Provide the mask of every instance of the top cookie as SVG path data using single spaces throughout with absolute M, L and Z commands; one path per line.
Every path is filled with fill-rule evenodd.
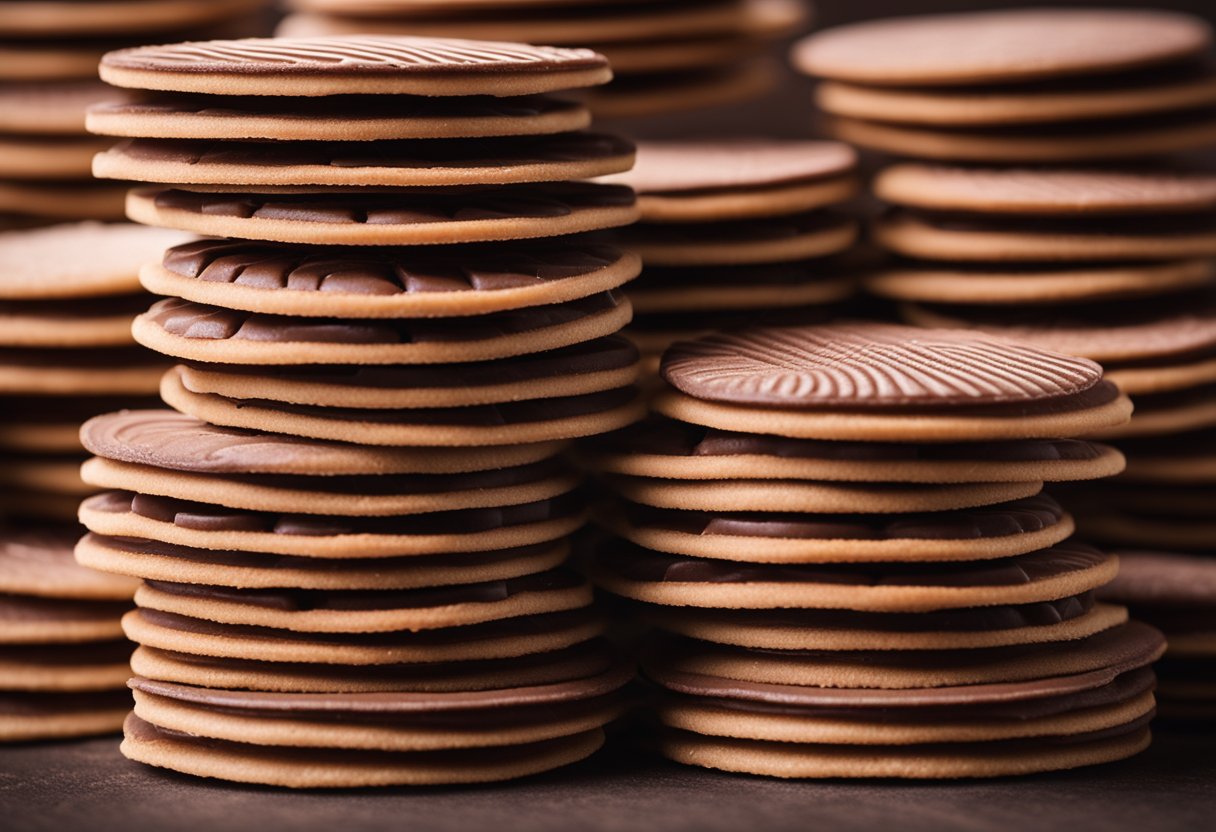
M 976 405 L 1042 401 L 1080 393 L 1098 384 L 1102 378 L 1102 367 L 1092 362 L 964 330 L 930 330 L 875 323 L 844 323 L 839 325 L 759 328 L 674 345 L 664 356 L 661 373 L 669 383 L 689 396 L 705 401 L 745 405 L 808 409 L 827 407 L 865 408 Z
M 1157 10 L 1075 9 L 1028 9 L 886 19 L 832 29 L 806 38 L 795 47 L 792 58 L 797 67 L 808 74 L 839 80 L 893 86 L 986 84 L 1125 70 L 1185 58 L 1209 48 L 1212 30 L 1202 21 L 1190 16 Z
M 908 163 L 891 166 L 880 173 L 874 183 L 875 195 L 888 202 L 920 209 L 984 213 L 1052 215 L 1138 213 L 1200 211 L 1216 209 L 1216 176 L 1208 174 L 1126 170 L 1011 168 L 983 168 Z
M 855 151 L 845 144 L 830 141 L 760 140 L 736 141 L 652 141 L 639 143 L 636 164 L 631 171 L 611 177 L 611 181 L 629 185 L 640 195 L 690 193 L 711 191 L 762 188 L 822 179 L 848 174 L 854 169 L 857 159 Z
M 127 294 L 140 291 L 138 272 L 145 262 L 158 260 L 165 248 L 185 242 L 191 235 L 132 224 L 106 224 L 87 222 L 0 233 L 0 300 L 30 300 L 87 297 Z
M 492 95 L 517 96 L 604 84 L 612 78 L 606 58 L 590 50 L 535 46 L 525 44 L 393 36 L 350 36 L 346 37 L 219 40 L 133 48 L 107 53 L 100 64 L 100 78 L 116 86 L 140 89 L 234 95 L 313 96 L 344 94 L 404 94 L 430 96 Z

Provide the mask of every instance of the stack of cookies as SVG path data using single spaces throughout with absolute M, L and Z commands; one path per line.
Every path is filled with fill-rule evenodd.
M 635 169 L 606 180 L 631 186 L 637 193 L 642 222 L 621 232 L 624 246 L 640 254 L 646 266 L 641 279 L 629 288 L 636 315 L 628 333 L 642 352 L 651 373 L 657 371 L 660 354 L 674 341 L 763 322 L 804 323 L 823 319 L 854 292 L 854 280 L 840 256 L 857 241 L 858 222 L 836 209 L 857 194 L 856 155 L 848 146 L 835 142 L 763 140 L 729 141 L 648 141 L 640 144 Z
M 172 34 L 241 19 L 263 5 L 265 0 L 90 0 L 86 2 L 37 2 L 33 0 L 9 0 L 0 12 L 0 223 L 11 226 L 80 219 L 122 219 L 124 187 L 113 183 L 92 182 L 89 169 L 93 154 L 105 148 L 107 142 L 87 134 L 84 118 L 85 107 L 107 96 L 107 88 L 96 79 L 98 61 L 103 53 L 120 45 L 177 38 Z
M 810 11 L 807 0 L 513 0 L 292 0 L 289 4 L 296 12 L 282 23 L 278 33 L 289 36 L 310 36 L 358 34 L 402 34 L 589 46 L 607 56 L 618 76 L 611 86 L 589 93 L 588 98 L 597 116 L 616 118 L 653 115 L 725 104 L 762 94 L 777 82 L 773 65 L 762 58 L 774 41 L 804 29 Z
M 78 473 L 83 454 L 78 436 L 80 422 L 106 410 L 152 402 L 167 361 L 135 346 L 130 334 L 132 318 L 149 303 L 136 277 L 142 261 L 187 236 L 179 233 L 130 225 L 79 223 L 0 233 L 0 605 L 5 626 L 0 645 L 0 741 L 47 738 L 114 731 L 121 726 L 125 697 L 123 686 L 129 645 L 121 639 L 120 616 L 129 606 L 135 585 L 130 580 L 92 574 L 72 562 L 72 549 L 81 532 L 75 518 L 80 498 L 91 491 Z
M 613 291 L 639 272 L 638 258 L 580 233 L 626 224 L 637 217 L 633 194 L 625 187 L 571 181 L 627 169 L 634 150 L 621 139 L 579 131 L 587 111 L 549 98 L 547 93 L 606 82 L 607 60 L 590 50 L 402 37 L 206 41 L 107 54 L 101 75 L 112 84 L 150 90 L 148 108 L 105 112 L 107 131 L 133 137 L 97 159 L 100 174 L 162 183 L 131 192 L 127 211 L 141 221 L 223 237 L 172 247 L 143 270 L 144 286 L 169 297 L 136 320 L 138 341 L 181 362 L 163 377 L 161 395 L 175 410 L 128 411 L 92 420 L 81 433 L 94 458 L 83 468 L 87 481 L 110 490 L 82 505 L 81 562 L 143 579 L 125 630 L 140 646 L 133 658 L 136 709 L 127 722 L 124 752 L 134 759 L 202 776 L 297 787 L 476 782 L 526 775 L 582 759 L 599 746 L 629 672 L 600 642 L 588 583 L 564 567 L 569 537 L 585 521 L 578 477 L 560 458 L 568 440 L 619 428 L 640 417 L 637 350 L 615 333 L 630 320 L 630 306 Z
M 1213 38 L 1208 25 L 1198 18 L 1160 10 L 1036 8 L 869 21 L 825 31 L 803 40 L 792 53 L 795 66 L 807 74 L 826 79 L 818 88 L 817 101 L 836 136 L 859 146 L 898 155 L 947 161 L 1014 163 L 1088 163 L 1197 149 L 1216 142 L 1216 74 L 1204 59 Z
M 1123 466 L 1115 449 L 1074 438 L 1126 422 L 1132 406 L 1093 362 L 963 330 L 924 330 L 888 324 L 844 323 L 820 326 L 758 328 L 674 345 L 663 357 L 662 374 L 669 386 L 655 399 L 656 419 L 599 442 L 596 459 L 624 503 L 605 512 L 606 525 L 623 539 L 606 543 L 594 559 L 598 583 L 637 604 L 667 635 L 644 659 L 644 670 L 660 691 L 656 704 L 665 755 L 689 764 L 785 777 L 950 777 L 1006 775 L 1075 767 L 1126 757 L 1145 747 L 1154 706 L 1151 664 L 1165 648 L 1159 632 L 1128 620 L 1125 608 L 1094 601 L 1094 591 L 1114 578 L 1118 559 L 1070 539 L 1073 521 L 1057 502 L 1040 492 L 1043 483 L 1108 476 Z

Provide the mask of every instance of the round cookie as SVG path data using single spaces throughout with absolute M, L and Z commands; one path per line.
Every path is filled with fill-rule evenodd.
M 1109 582 L 1118 570 L 1118 559 L 1083 544 L 1066 543 L 1012 558 L 976 563 L 912 564 L 784 566 L 762 565 L 743 567 L 738 564 L 668 555 L 623 543 L 606 544 L 596 556 L 594 574 L 597 585 L 613 593 L 644 603 L 663 606 L 720 609 L 762 609 L 807 608 L 910 613 L 989 605 L 1026 604 L 1058 599 L 1094 590 Z
M 129 575 L 156 581 L 272 590 L 287 584 L 305 590 L 416 589 L 510 579 L 559 567 L 569 553 L 569 545 L 563 541 L 489 552 L 356 560 L 298 557 L 279 555 L 205 550 L 132 538 L 116 538 L 88 534 L 76 546 L 76 557 L 82 565 L 119 575 Z
M 19 0 L 6 4 L 4 21 L 0 25 L 0 37 L 78 37 L 140 34 L 200 26 L 254 11 L 258 5 L 256 0 L 108 0 L 93 0 L 87 3 L 64 1 Z
M 640 259 L 613 246 L 580 240 L 539 241 L 512 246 L 496 245 L 433 249 L 326 249 L 230 240 L 205 240 L 168 248 L 161 263 L 146 262 L 140 276 L 145 287 L 152 292 L 225 308 L 276 314 L 352 318 L 473 316 L 525 307 L 558 304 L 618 288 L 639 274 Z
M 119 617 L 130 607 L 130 600 L 106 600 L 44 597 L 20 595 L 0 595 L 0 620 L 5 624 L 0 638 L 0 645 L 55 645 L 106 641 L 120 637 Z
M 763 650 L 866 650 L 879 643 L 884 650 L 943 650 L 970 649 L 1071 640 L 1086 637 L 1128 621 L 1127 608 L 1093 602 L 1091 596 L 1084 595 L 1036 604 L 911 613 L 857 613 L 835 610 L 746 610 L 742 611 L 654 610 L 648 614 L 660 628 L 695 639 Z
M 648 267 L 645 271 L 645 279 L 632 285 L 628 295 L 637 315 L 686 314 L 693 316 L 701 312 L 728 312 L 751 309 L 766 310 L 837 303 L 848 299 L 855 292 L 855 279 L 844 264 L 826 265 L 818 260 L 802 263 L 780 263 L 736 266 L 678 267 Z
M 120 632 L 116 638 L 112 633 L 101 639 L 76 642 L 37 642 L 0 645 L 0 693 L 91 693 L 112 691 L 123 687 L 131 673 L 128 661 L 133 646 L 122 638 Z M 120 613 L 115 612 L 115 621 Z
M 1074 530 L 1073 519 L 1051 498 L 1043 494 L 1001 505 L 919 515 L 826 515 L 783 513 L 708 513 L 630 506 L 625 511 L 607 513 L 602 519 L 611 530 L 637 545 L 667 553 L 754 563 L 840 563 L 969 561 L 1008 557 L 1047 548 L 1068 538 Z
M 601 729 L 533 744 L 495 749 L 465 749 L 431 752 L 376 752 L 327 749 L 293 749 L 291 753 L 250 744 L 198 739 L 179 732 L 162 731 L 132 715 L 124 723 L 123 755 L 138 762 L 199 776 L 240 782 L 295 788 L 343 788 L 398 785 L 425 786 L 491 782 L 524 777 L 568 765 L 588 757 L 601 747 L 605 739 Z
M 79 566 L 73 556 L 73 548 L 78 536 L 74 530 L 61 530 L 42 528 L 5 530 L 0 539 L 0 593 L 39 597 L 107 601 L 125 601 L 131 599 L 137 584 L 123 576 L 101 573 Z
M 662 738 L 662 753 L 677 762 L 725 771 L 788 778 L 872 778 L 947 779 L 1014 776 L 1069 769 L 1111 762 L 1133 756 L 1148 747 L 1151 737 L 1145 720 L 1111 737 L 1101 731 L 1093 733 L 1094 739 L 1086 742 L 1084 734 L 1065 742 L 1022 740 L 976 744 L 940 745 L 926 751 L 917 747 L 885 746 L 837 747 L 706 737 L 686 732 L 673 732 Z
M 107 492 L 85 500 L 80 507 L 80 521 L 93 532 L 108 536 L 146 538 L 189 547 L 326 558 L 379 558 L 497 550 L 558 540 L 578 529 L 584 522 L 582 501 L 566 496 L 524 505 L 490 509 L 475 509 L 399 518 L 344 518 L 273 514 L 228 510 L 219 507 L 123 492 Z
M 1134 482 L 1202 484 L 1216 482 L 1216 433 L 1209 431 L 1200 431 L 1160 437 L 1150 437 L 1121 443 L 1131 453 L 1127 469 L 1121 479 Z
M 661 479 L 617 475 L 607 481 L 614 492 L 634 503 L 669 509 L 720 512 L 756 511 L 825 513 L 904 513 L 959 509 L 1005 502 L 1035 495 L 1042 489 L 1042 482 L 937 484 L 838 483 L 786 480 L 738 479 L 705 481 Z
M 852 219 L 827 212 L 810 213 L 762 219 L 681 225 L 640 225 L 626 229 L 621 234 L 624 245 L 639 254 L 647 265 L 682 267 L 764 264 L 787 262 L 839 254 L 854 244 L 858 235 L 858 224 Z
M 1134 619 L 1126 623 L 1077 640 L 1018 646 L 939 651 L 890 651 L 870 649 L 854 652 L 798 651 L 758 651 L 688 640 L 665 643 L 644 662 L 647 675 L 670 687 L 677 674 L 706 675 L 748 683 L 790 685 L 831 689 L 846 688 L 870 690 L 871 701 L 881 702 L 887 691 L 933 688 L 960 689 L 964 696 L 971 685 L 1026 682 L 1072 676 L 1085 685 L 1108 685 L 1122 674 L 1154 663 L 1165 653 L 1165 639 L 1159 630 Z
M 1117 438 L 1149 437 L 1182 433 L 1216 427 L 1216 382 L 1205 385 L 1163 392 L 1138 395 L 1136 401 L 1137 412 L 1127 424 L 1102 431 L 1095 435 Z
M 399 474 L 448 475 L 530 465 L 554 457 L 563 447 L 557 443 L 462 449 L 370 448 L 344 442 L 327 442 L 216 426 L 171 410 L 130 410 L 93 417 L 79 429 L 80 440 L 86 449 L 100 457 L 127 463 L 210 475 L 311 475 L 323 477 L 357 474 Z
M 590 394 L 632 385 L 639 379 L 639 352 L 628 339 L 615 335 L 559 349 L 494 361 L 439 365 L 276 367 L 272 378 L 261 367 L 193 363 L 177 367 L 183 387 L 193 393 L 218 395 L 234 399 L 262 399 L 295 404 L 374 409 L 400 408 L 459 407 Z
M 1023 165 L 1032 164 L 1085 164 L 1100 161 L 1134 161 L 1144 157 L 1198 150 L 1211 144 L 1216 137 L 1216 120 L 1202 110 L 1200 115 L 1188 113 L 1178 116 L 1127 122 L 1089 122 L 1087 129 L 1066 124 L 1055 130 L 1000 132 L 934 130 L 840 118 L 833 119 L 828 128 L 835 138 L 864 148 L 894 155 L 950 162 Z
M 75 221 L 88 220 L 116 222 L 125 219 L 124 205 L 127 189 L 124 185 L 96 182 L 65 182 L 34 181 L 28 182 L 0 181 L 0 212 L 12 212 L 31 219 L 31 227 L 41 227 L 48 221 Z M 19 224 L 12 228 L 22 228 Z
M 361 668 L 490 659 L 507 659 L 566 648 L 603 635 L 604 625 L 583 609 L 538 616 L 527 616 L 422 633 L 362 634 L 301 634 L 267 628 L 221 624 L 143 608 L 125 615 L 122 624 L 129 638 L 142 645 L 192 655 L 280 663 L 305 663 L 323 668 L 338 666 Z
M 172 298 L 160 301 L 133 322 L 134 339 L 157 353 L 194 361 L 248 365 L 377 364 L 383 365 L 460 363 L 510 357 L 564 347 L 614 334 L 632 317 L 628 300 L 609 291 L 557 304 L 463 317 L 454 327 L 451 321 L 420 318 L 371 319 L 363 320 L 328 317 L 296 317 L 230 310 Z
M 1197 71 L 1189 68 L 1172 71 L 1168 69 L 1148 70 L 1136 78 L 1121 73 L 1108 89 L 1080 80 L 1071 84 L 1062 81 L 1046 86 L 960 88 L 946 89 L 908 89 L 886 88 L 830 81 L 817 85 L 814 100 L 824 112 L 853 119 L 949 127 L 1014 126 L 1137 117 L 1203 108 L 1216 103 L 1216 77 L 1201 69 Z
M 19 134 L 79 136 L 85 133 L 84 110 L 91 105 L 114 94 L 106 85 L 94 80 L 54 83 L 10 83 L 0 86 L 0 130 L 7 134 Z
M 130 329 L 133 317 L 147 308 L 150 299 L 142 294 L 93 299 L 75 304 L 58 300 L 0 300 L 0 346 L 24 348 L 50 348 L 109 347 L 133 344 Z
M 971 168 L 913 163 L 891 165 L 879 173 L 873 183 L 874 195 L 885 202 L 921 210 L 1008 215 L 1059 216 L 1181 213 L 1210 211 L 1216 208 L 1216 176 L 1200 173 L 1102 170 L 997 168 Z
M 163 359 L 146 351 L 130 346 L 71 349 L 0 349 L 0 394 L 67 397 L 86 396 L 148 396 L 155 392 L 164 371 Z
M 0 233 L 0 298 L 12 300 L 85 298 L 129 294 L 139 290 L 137 275 L 143 262 L 157 258 L 166 247 L 181 243 L 189 237 L 179 232 L 149 228 L 128 224 L 103 224 L 88 222 L 51 226 L 46 228 Z
M 166 373 L 161 388 L 162 399 L 174 408 L 213 424 L 314 438 L 341 441 L 356 433 L 366 445 L 456 447 L 555 442 L 608 432 L 635 422 L 645 416 L 645 402 L 635 387 L 628 387 L 577 396 L 452 408 L 383 409 L 349 409 L 288 405 L 271 401 L 229 399 L 212 394 L 196 394 L 185 388 L 177 371 Z
M 1077 440 L 1031 440 L 1003 442 L 913 445 L 791 439 L 718 430 L 655 417 L 590 445 L 588 456 L 595 469 L 612 474 L 679 480 L 802 480 L 836 482 L 974 483 L 1085 480 L 1118 474 L 1125 467 L 1122 453 L 1109 446 Z
M 400 36 L 356 36 L 339 39 L 313 38 L 247 39 L 136 47 L 107 53 L 100 66 L 101 79 L 117 87 L 223 95 L 287 95 L 308 97 L 341 94 L 401 94 L 431 96 L 473 95 L 512 96 L 549 92 L 605 83 L 612 77 L 606 59 L 589 50 Z
M 1101 369 L 1094 363 L 978 334 L 948 330 L 920 330 L 882 324 L 843 324 L 817 327 L 775 327 L 712 337 L 675 346 L 666 353 L 661 374 L 675 389 L 662 392 L 653 404 L 663 416 L 716 428 L 800 438 L 907 442 L 1047 438 L 1086 434 L 1127 422 L 1131 404 L 1109 383 L 1101 381 Z
M 98 692 L 0 692 L 0 742 L 27 742 L 64 739 L 114 733 L 120 731 L 124 720 L 130 709 L 130 695 L 124 690 Z
M 700 70 L 619 76 L 611 85 L 586 92 L 584 99 L 599 119 L 638 119 L 661 116 L 674 111 L 684 111 L 720 107 L 761 97 L 778 83 L 780 76 L 777 68 L 771 61 L 759 59 L 742 63 Z
M 0 486 L 28 497 L 38 494 L 45 494 L 56 500 L 62 497 L 84 497 L 95 491 L 82 481 L 80 473 L 80 460 L 74 457 L 65 458 L 33 456 L 22 456 L 7 460 L 0 474 Z
M 263 746 L 351 748 L 378 751 L 433 751 L 448 748 L 493 748 L 575 734 L 603 726 L 620 712 L 619 688 L 633 676 L 631 668 L 619 664 L 598 676 L 519 688 L 448 693 L 430 692 L 357 693 L 296 693 L 229 690 L 187 686 L 139 677 L 131 679 L 136 715 L 164 728 L 197 736 Z
M 305 194 L 200 193 L 171 189 L 144 188 L 131 190 L 127 199 L 127 216 L 137 222 L 215 236 L 294 243 L 336 245 L 426 245 L 507 240 L 558 236 L 625 225 L 638 218 L 633 193 L 626 188 L 568 181 L 440 194 L 411 193 L 398 195 L 330 192 Z
M 104 151 L 109 143 L 105 140 L 92 137 L 66 136 L 54 136 L 44 137 L 0 135 L 0 178 L 23 180 L 86 180 L 90 177 L 91 163 L 94 154 Z
M 1008 305 L 1043 305 L 1070 304 L 1173 293 L 1212 285 L 1214 275 L 1212 264 L 1207 260 L 1182 260 L 1177 262 L 1117 264 L 1090 266 L 1011 264 L 999 268 L 984 264 L 970 264 L 963 268 L 907 264 L 896 267 L 883 267 L 862 276 L 865 288 L 873 294 L 898 300 L 938 303 Z
M 1209 48 L 1212 37 L 1209 27 L 1197 18 L 1172 12 L 1149 10 L 1022 9 L 943 15 L 928 15 L 871 21 L 827 30 L 807 38 L 793 49 L 794 65 L 808 74 L 855 83 L 888 86 L 977 85 L 1122 71 L 1188 58 Z
M 138 675 L 174 683 L 206 687 L 300 693 L 457 692 L 556 683 L 595 675 L 610 670 L 617 658 L 601 639 L 553 651 L 499 659 L 477 659 L 427 664 L 378 665 L 362 667 L 262 661 L 191 655 L 142 646 L 132 655 L 132 670 Z
M 212 96 L 168 93 L 145 93 L 137 99 L 125 101 L 108 100 L 90 107 L 85 120 L 90 133 L 136 138 L 291 141 L 370 141 L 400 139 L 437 139 L 543 135 L 581 130 L 590 126 L 591 115 L 583 105 L 541 95 L 494 99 L 476 97 L 387 100 L 373 96 L 301 98 L 267 96 L 226 98 L 221 109 Z
M 580 132 L 548 136 L 513 138 L 334 142 L 293 142 L 284 146 L 277 143 L 198 140 L 127 139 L 98 154 L 91 163 L 94 177 L 174 184 L 259 188 L 332 187 L 449 187 L 561 181 L 596 177 L 628 169 L 633 164 L 634 148 L 630 142 L 604 134 Z
M 642 221 L 659 223 L 708 222 L 801 213 L 850 199 L 856 192 L 856 155 L 849 147 L 829 141 L 740 141 L 642 142 L 638 148 L 638 161 L 632 169 L 607 180 L 631 186 L 637 192 Z
M 559 570 L 476 584 L 405 590 L 356 590 L 242 589 L 145 581 L 135 593 L 138 607 L 226 624 L 263 627 L 310 633 L 378 633 L 407 631 L 411 633 L 472 625 L 529 615 L 540 615 L 585 607 L 591 603 L 591 588 L 579 576 Z

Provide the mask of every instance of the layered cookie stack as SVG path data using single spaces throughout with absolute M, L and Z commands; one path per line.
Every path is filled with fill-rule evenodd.
M 830 116 L 829 127 L 841 140 L 896 155 L 950 161 L 1016 163 L 1088 163 L 1197 149 L 1216 142 L 1216 75 L 1204 57 L 1211 45 L 1211 30 L 1200 18 L 1158 10 L 1037 8 L 869 21 L 814 34 L 796 46 L 792 60 L 800 71 L 827 80 L 817 90 L 817 104 Z
M 119 730 L 126 707 L 123 688 L 130 645 L 123 641 L 118 619 L 129 606 L 135 586 L 131 580 L 92 574 L 72 562 L 72 549 L 81 532 L 74 517 L 81 497 L 91 492 L 78 473 L 83 454 L 78 437 L 80 421 L 110 409 L 153 401 L 166 361 L 134 346 L 130 322 L 149 302 L 136 277 L 142 261 L 186 235 L 131 225 L 83 223 L 0 233 L 0 617 L 6 622 L 0 640 L 0 741 L 54 738 Z
M 589 46 L 607 56 L 618 77 L 611 86 L 589 93 L 589 102 L 599 117 L 647 116 L 725 104 L 762 94 L 777 82 L 773 66 L 762 57 L 774 41 L 804 29 L 808 16 L 808 0 L 578 0 L 572 3 L 565 0 L 293 0 L 289 5 L 297 11 L 283 22 L 278 32 L 289 37 L 346 34 L 402 34 Z
M 642 278 L 629 288 L 636 315 L 628 333 L 641 350 L 653 374 L 664 349 L 677 340 L 764 322 L 804 323 L 822 319 L 854 292 L 854 279 L 839 256 L 857 241 L 858 222 L 835 209 L 857 193 L 856 156 L 848 146 L 833 142 L 760 140 L 748 141 L 642 142 L 634 170 L 607 179 L 635 189 L 643 222 L 622 232 L 623 245 L 641 255 L 646 265 Z
M 601 586 L 636 602 L 669 637 L 643 659 L 646 674 L 662 691 L 656 705 L 668 757 L 698 766 L 790 777 L 938 777 L 993 776 L 1066 768 L 1122 758 L 1145 748 L 1154 707 L 1152 664 L 1165 644 L 1155 629 L 1129 622 L 1124 608 L 1094 601 L 1094 591 L 1116 575 L 1116 558 L 1070 540 L 1073 520 L 1041 489 L 1042 483 L 1108 476 L 1123 466 L 1117 450 L 1072 438 L 1126 422 L 1131 406 L 1093 362 L 967 331 L 848 323 L 824 326 L 759 328 L 675 345 L 664 356 L 662 374 L 670 386 L 654 400 L 659 419 L 600 443 L 597 461 L 626 502 L 605 514 L 606 524 L 625 540 L 607 543 L 594 561 Z
M 637 257 L 574 234 L 629 223 L 637 211 L 628 188 L 568 181 L 626 169 L 633 147 L 615 138 L 579 132 L 586 110 L 552 101 L 545 93 L 607 81 L 608 62 L 589 50 L 414 38 L 349 38 L 195 43 L 113 52 L 102 61 L 102 76 L 116 85 L 157 90 L 148 109 L 103 111 L 109 131 L 137 137 L 98 157 L 99 173 L 167 183 L 132 191 L 127 210 L 145 222 L 229 237 L 176 246 L 144 269 L 145 285 L 168 296 L 135 322 L 139 341 L 182 362 L 164 377 L 161 396 L 178 411 L 131 411 L 93 420 L 81 434 L 96 458 L 83 468 L 88 481 L 113 490 L 84 503 L 81 562 L 145 579 L 124 626 L 135 642 L 135 713 L 128 722 L 124 753 L 137 760 L 198 775 L 298 787 L 475 782 L 526 775 L 584 758 L 599 746 L 629 672 L 600 643 L 587 582 L 561 566 L 585 513 L 576 475 L 559 458 L 566 440 L 614 429 L 639 418 L 636 351 L 615 333 L 629 320 L 629 304 L 613 292 L 640 270 Z
M 92 182 L 89 169 L 93 155 L 107 146 L 105 141 L 89 135 L 84 124 L 85 107 L 111 94 L 96 78 L 98 60 L 105 51 L 127 44 L 178 38 L 172 34 L 240 19 L 263 5 L 263 0 L 94 0 L 87 2 L 36 2 L 32 0 L 9 0 L 0 11 L 0 224 L 21 225 L 80 219 L 120 220 L 125 188 L 117 184 Z

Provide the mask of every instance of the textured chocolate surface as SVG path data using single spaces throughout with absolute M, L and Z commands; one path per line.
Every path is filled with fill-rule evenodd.
M 203 215 L 349 225 L 410 225 L 507 219 L 565 217 L 576 211 L 630 206 L 635 202 L 633 192 L 625 187 L 576 182 L 463 189 L 459 192 L 405 191 L 398 193 L 311 193 L 305 194 L 203 193 L 169 189 L 150 191 L 155 207 Z
M 485 509 L 457 510 L 410 516 L 376 518 L 278 514 L 227 509 L 223 507 L 168 498 L 122 492 L 107 492 L 87 500 L 90 509 L 117 513 L 130 511 L 143 517 L 198 531 L 236 531 L 308 536 L 326 536 L 356 534 L 388 534 L 392 535 L 473 533 L 576 516 L 583 507 L 583 499 L 573 494 L 517 506 Z
M 551 570 L 532 575 L 465 585 L 405 590 L 320 590 L 282 589 L 240 589 L 210 585 L 147 581 L 147 586 L 163 593 L 184 598 L 244 605 L 288 612 L 327 611 L 365 611 L 418 609 L 463 604 L 489 604 L 506 600 L 521 593 L 554 591 L 576 587 L 584 583 L 582 577 L 564 570 Z
M 369 295 L 508 290 L 590 274 L 620 261 L 624 254 L 614 246 L 592 241 L 540 241 L 526 245 L 466 246 L 436 249 L 304 247 L 234 240 L 209 240 L 179 245 L 165 251 L 164 267 L 175 275 L 257 289 Z
M 897 633 L 942 632 L 982 632 L 1054 625 L 1080 617 L 1094 608 L 1093 592 L 1079 595 L 1052 601 L 1025 604 L 909 613 L 879 613 L 842 610 L 735 610 L 698 613 L 698 618 L 732 626 L 793 629 L 838 630 L 858 630 Z
M 563 348 L 522 356 L 490 361 L 443 365 L 396 365 L 384 366 L 318 365 L 274 367 L 274 378 L 286 381 L 352 387 L 393 389 L 398 388 L 444 389 L 491 386 L 615 370 L 631 366 L 638 361 L 638 350 L 626 337 L 610 336 Z M 239 376 L 264 377 L 267 371 L 264 367 L 218 364 L 187 364 L 183 373 L 183 381 L 187 389 L 193 389 L 190 378 L 193 369 Z
M 607 60 L 588 49 L 568 49 L 520 44 L 429 38 L 360 36 L 356 37 L 222 40 L 138 47 L 108 53 L 103 59 L 103 66 L 154 72 L 208 74 L 330 76 L 382 74 L 458 75 L 466 74 L 530 72 L 606 68 Z
M 823 515 L 768 513 L 715 513 L 658 509 L 632 504 L 628 507 L 631 522 L 640 527 L 674 530 L 690 534 L 805 539 L 888 540 L 892 539 L 955 540 L 980 539 L 1015 535 L 1047 528 L 1060 522 L 1065 513 L 1058 502 L 1044 494 L 990 507 L 907 515 Z
M 657 416 L 608 436 L 602 443 L 607 449 L 617 452 L 651 454 L 665 456 L 726 457 L 740 455 L 757 455 L 791 459 L 828 460 L 846 462 L 899 462 L 908 461 L 941 462 L 979 460 L 995 462 L 1012 462 L 1083 461 L 1095 459 L 1100 455 L 1102 446 L 1082 440 L 1027 440 L 1000 442 L 921 444 L 876 443 L 798 439 L 729 431 L 694 425 Z
M 360 320 L 333 318 L 310 318 L 236 311 L 171 298 L 157 302 L 147 313 L 147 318 L 169 334 L 188 339 L 284 343 L 392 344 L 466 342 L 527 333 L 573 322 L 614 309 L 622 302 L 613 292 L 605 292 L 565 303 L 499 312 L 453 320 L 441 319 L 387 319 Z
M 1079 394 L 1100 383 L 1102 369 L 1092 362 L 973 333 L 948 330 L 923 330 L 894 325 L 858 323 L 810 327 L 764 328 L 677 344 L 665 354 L 661 373 L 668 382 L 686 394 L 708 401 L 798 409 L 826 407 L 873 408 L 885 407 L 979 405 L 1036 402 Z
M 631 580 L 650 582 L 823 584 L 863 587 L 948 587 L 952 588 L 1018 586 L 1092 568 L 1105 562 L 1109 557 L 1087 544 L 1067 542 L 1037 552 L 1015 557 L 971 563 L 934 563 L 790 565 L 749 564 L 660 553 L 622 541 L 614 541 L 602 548 L 597 559 L 602 568 Z
M 640 194 L 694 194 L 705 191 L 750 189 L 817 180 L 849 173 L 856 164 L 856 152 L 842 143 L 819 141 L 725 140 L 721 141 L 650 141 L 639 144 L 637 162 L 631 171 L 617 176 L 614 180 L 630 185 Z
M 333 141 L 257 142 L 191 140 L 131 139 L 119 142 L 105 154 L 132 163 L 188 165 L 202 173 L 209 168 L 239 168 L 250 184 L 257 183 L 260 169 L 307 166 L 340 169 L 378 168 L 410 170 L 501 168 L 605 159 L 630 155 L 634 150 L 632 142 L 606 134 L 577 132 L 519 138 L 412 140 L 343 142 Z

